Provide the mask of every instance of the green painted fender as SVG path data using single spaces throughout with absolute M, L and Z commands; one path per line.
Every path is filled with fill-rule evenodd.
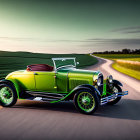
M 97 90 L 94 86 L 87 84 L 82 84 L 84 85 L 80 85 L 75 88 L 71 91 L 71 93 L 76 92 L 78 90 L 85 88 L 90 89 L 92 91 L 96 91 L 97 94 L 100 98 L 101 96 L 101 95 L 99 91 L 98 92 L 98 88 Z
M 83 84 L 85 85 L 80 85 L 76 87 L 68 94 L 63 98 L 59 100 L 55 101 L 51 101 L 50 103 L 54 103 L 59 102 L 64 100 L 70 96 L 75 94 L 76 92 L 77 91 L 81 89 L 90 89 L 92 91 L 96 91 L 98 96 L 101 97 L 101 95 L 99 91 L 93 86 L 88 84 Z
M 15 88 L 17 93 L 18 99 L 19 97 L 20 89 L 19 85 L 18 85 L 16 80 L 15 79 L 5 80 L 7 79 L 2 79 L 1 81 L 0 79 L 0 83 L 8 83 L 12 84 Z

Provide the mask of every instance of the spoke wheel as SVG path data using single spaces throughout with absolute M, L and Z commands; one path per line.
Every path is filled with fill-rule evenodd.
M 93 95 L 92 97 L 91 93 L 87 92 L 81 92 L 78 97 L 77 100 L 79 107 L 83 110 L 87 112 L 89 112 L 94 109 L 95 105 L 95 101 Z
M 78 91 L 75 96 L 74 99 L 75 105 L 77 109 L 81 112 L 85 114 L 90 114 L 96 111 L 97 108 L 99 103 L 98 101 L 98 97 L 97 97 L 96 93 L 93 93 L 89 90 L 80 90 L 82 91 Z
M 3 102 L 8 104 L 12 102 L 13 98 L 13 91 L 8 87 L 2 87 L 0 90 L 0 100 Z
M 17 100 L 17 95 L 15 90 L 14 87 L 7 83 L 3 83 L 5 84 L 1 84 L 0 87 L 0 104 L 5 107 L 7 107 L 11 106 L 15 104 Z

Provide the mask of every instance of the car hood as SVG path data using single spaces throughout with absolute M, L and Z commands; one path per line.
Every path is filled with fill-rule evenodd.
M 83 78 L 87 79 L 88 78 L 93 78 L 91 79 L 95 80 L 99 77 L 97 76 L 102 72 L 98 71 L 87 70 L 72 68 L 65 68 L 67 69 L 62 69 L 57 72 L 67 72 L 68 74 L 69 79 L 71 77 L 75 78 L 73 77 L 78 78 Z

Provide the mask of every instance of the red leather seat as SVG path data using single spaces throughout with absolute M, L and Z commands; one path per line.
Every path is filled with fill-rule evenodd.
M 28 65 L 26 70 L 31 71 L 53 71 L 53 67 L 49 65 L 45 64 L 31 64 L 33 65 Z

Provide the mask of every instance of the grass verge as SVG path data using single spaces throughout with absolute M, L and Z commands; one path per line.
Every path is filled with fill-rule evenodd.
M 105 58 L 108 59 L 114 60 L 115 62 L 112 66 L 112 67 L 120 72 L 121 72 L 134 78 L 140 80 L 140 54 L 93 54 L 99 57 Z
M 128 75 L 138 80 L 140 80 L 140 71 L 138 71 L 131 69 L 121 66 L 117 63 L 113 63 L 112 66 L 112 67 L 118 71 Z
M 134 61 L 140 61 L 140 54 L 93 54 L 93 55 L 104 58 L 109 59 L 115 60 L 120 59 Z

